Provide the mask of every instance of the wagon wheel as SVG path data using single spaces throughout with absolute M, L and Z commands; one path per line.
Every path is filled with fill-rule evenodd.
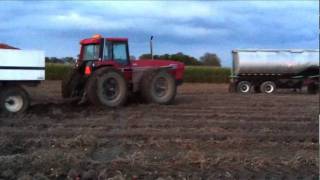
M 27 92 L 21 87 L 17 86 L 13 86 L 11 87 L 6 87 L 1 90 L 0 97 L 0 107 L 2 114 L 4 114 L 6 116 L 23 113 L 29 106 L 30 102 L 29 96 Z

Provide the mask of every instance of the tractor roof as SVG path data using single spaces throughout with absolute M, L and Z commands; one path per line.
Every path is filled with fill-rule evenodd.
M 100 42 L 103 37 L 101 35 L 97 34 L 90 38 L 84 39 L 80 41 L 80 44 L 95 44 L 100 43 Z M 114 42 L 127 42 L 128 40 L 128 38 L 105 38 L 106 40 Z
M 122 42 L 127 42 L 128 40 L 128 38 L 105 38 L 109 41 Z

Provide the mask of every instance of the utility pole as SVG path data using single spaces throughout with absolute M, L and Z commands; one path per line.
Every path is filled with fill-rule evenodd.
M 153 56 L 153 43 L 152 45 L 153 36 L 151 36 L 150 39 L 150 49 L 151 59 L 153 60 L 154 59 Z

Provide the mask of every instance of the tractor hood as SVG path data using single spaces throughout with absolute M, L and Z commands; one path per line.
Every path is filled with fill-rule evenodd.
M 165 60 L 153 60 L 149 59 L 151 60 L 136 60 L 131 62 L 133 70 L 134 69 L 138 69 L 136 70 L 143 69 L 148 69 L 169 68 L 173 70 L 171 72 L 173 76 L 174 75 L 176 80 L 181 82 L 183 81 L 184 71 L 184 63 L 179 62 L 175 61 Z

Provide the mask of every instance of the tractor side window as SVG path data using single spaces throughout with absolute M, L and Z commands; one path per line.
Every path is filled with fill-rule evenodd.
M 83 60 L 97 60 L 99 57 L 99 45 L 91 44 L 92 45 L 88 45 L 84 46 L 83 56 Z
M 128 60 L 127 53 L 127 48 L 126 43 L 117 43 L 113 44 L 113 59 L 119 63 L 123 64 L 127 64 Z

